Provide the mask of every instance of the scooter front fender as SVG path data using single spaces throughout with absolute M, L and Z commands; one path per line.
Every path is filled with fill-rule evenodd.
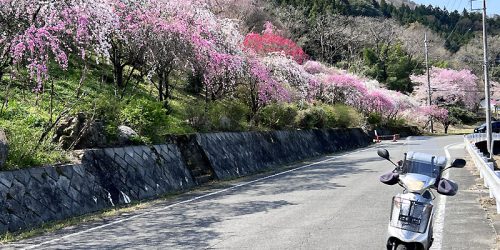
M 427 229 L 424 233 L 420 233 L 414 232 L 409 231 L 393 227 L 389 224 L 388 229 L 389 238 L 395 238 L 402 242 L 411 243 L 416 243 L 420 244 L 423 248 L 424 249 L 429 249 L 432 239 L 432 235 L 428 235 L 433 233 L 430 229 L 431 222 L 427 227 Z

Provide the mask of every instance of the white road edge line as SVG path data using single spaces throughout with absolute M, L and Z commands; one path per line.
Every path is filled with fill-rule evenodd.
M 442 195 L 437 206 L 437 207 L 434 224 L 434 241 L 432 246 L 431 249 L 440 250 L 442 249 L 443 231 L 444 227 L 445 213 L 446 201 L 447 197 L 443 195 Z M 463 144 L 463 142 L 460 143 L 458 143 L 450 144 L 444 147 L 444 149 L 448 163 L 451 164 L 451 156 L 448 149 L 454 146 Z M 446 171 L 443 177 L 445 178 L 449 178 L 449 171 Z
M 58 238 L 43 242 L 23 248 L 24 249 L 33 249 L 62 240 L 93 231 L 113 225 L 128 221 L 140 217 L 157 212 L 165 210 L 180 205 L 188 203 L 208 197 L 212 196 L 255 183 L 264 180 L 269 179 L 292 172 L 310 167 L 316 165 L 324 163 L 354 154 L 370 150 L 371 150 L 380 146 L 373 146 L 360 150 L 354 151 L 346 154 L 340 155 L 321 161 L 302 166 L 261 178 L 247 182 L 242 183 L 231 187 L 214 192 L 199 196 L 186 200 L 182 201 L 163 207 L 155 209 L 139 214 L 98 226 L 81 231 L 65 235 L 59 238 Z

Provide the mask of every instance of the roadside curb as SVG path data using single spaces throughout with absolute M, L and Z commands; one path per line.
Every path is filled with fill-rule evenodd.
M 478 198 L 478 202 L 485 211 L 487 217 L 491 224 L 496 235 L 496 249 L 500 249 L 500 215 L 496 214 L 495 201 L 490 198 L 488 194 L 488 189 L 484 186 L 480 177 L 480 173 L 474 166 L 470 166 L 470 169 L 467 169 L 475 179 L 475 185 L 469 188 L 472 190 L 477 192 Z M 472 160 L 469 155 L 467 160 Z

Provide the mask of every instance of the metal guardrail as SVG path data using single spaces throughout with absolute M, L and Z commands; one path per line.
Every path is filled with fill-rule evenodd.
M 467 149 L 480 173 L 480 177 L 484 179 L 484 186 L 489 189 L 489 198 L 495 198 L 497 211 L 497 214 L 500 214 L 500 171 L 494 171 L 494 164 L 487 159 L 480 150 L 476 147 L 475 143 L 483 141 L 486 141 L 486 133 L 478 133 L 474 134 L 464 135 L 464 141 Z M 500 133 L 493 133 L 493 140 L 500 140 Z

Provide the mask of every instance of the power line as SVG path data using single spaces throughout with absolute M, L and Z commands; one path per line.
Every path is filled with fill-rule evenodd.
M 445 45 L 447 40 L 449 39 L 456 29 L 457 27 L 458 22 L 459 21 L 455 22 L 455 24 L 452 30 L 441 46 L 444 46 Z M 460 0 L 460 2 L 459 7 L 462 4 L 463 0 Z M 452 1 L 455 3 L 456 3 L 456 1 Z

